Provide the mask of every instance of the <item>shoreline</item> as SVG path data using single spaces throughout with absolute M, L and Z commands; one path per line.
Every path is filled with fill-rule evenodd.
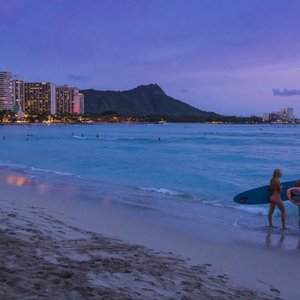
M 204 277 L 208 284 L 216 285 L 217 290 L 222 290 L 223 283 L 229 290 L 233 286 L 248 293 L 243 294 L 243 299 L 253 299 L 253 290 L 257 295 L 264 294 L 263 299 L 271 298 L 296 299 L 298 294 L 297 287 L 297 277 L 298 271 L 296 267 L 299 256 L 299 249 L 297 249 L 297 237 L 285 236 L 281 242 L 282 235 L 247 231 L 225 225 L 219 228 L 203 218 L 199 219 L 199 233 L 196 237 L 184 230 L 184 220 L 178 219 L 176 224 L 163 220 L 158 216 L 141 213 L 133 217 L 132 211 L 129 215 L 125 210 L 121 210 L 110 202 L 96 203 L 86 203 L 72 194 L 63 194 L 60 190 L 54 191 L 44 190 L 35 185 L 29 185 L 25 184 L 21 186 L 10 185 L 0 182 L 1 192 L 1 226 L 2 234 L 6 234 L 3 224 L 3 220 L 13 219 L 18 223 L 22 220 L 32 227 L 29 231 L 20 224 L 13 231 L 12 235 L 22 239 L 26 233 L 34 231 L 42 236 L 39 240 L 44 241 L 49 238 L 49 227 L 52 237 L 61 234 L 65 238 L 69 236 L 74 243 L 74 232 L 80 232 L 85 235 L 100 236 L 109 240 L 118 239 L 125 248 L 129 245 L 143 248 L 150 256 L 154 253 L 159 253 L 158 260 L 168 254 L 173 262 L 183 260 L 184 270 L 190 270 L 195 264 L 201 266 L 198 271 L 206 265 Z M 44 219 L 42 227 L 48 228 L 46 233 L 38 233 L 41 229 L 40 219 Z M 118 278 L 120 284 L 124 284 L 124 278 Z M 229 294 L 221 299 L 231 299 Z M 136 273 L 133 260 L 131 266 Z M 280 265 L 279 261 L 284 261 L 285 265 Z M 136 257 L 143 256 L 144 254 L 138 253 Z M 239 292 L 233 292 L 237 293 L 232 299 L 236 298 Z M 53 250 L 49 255 L 53 258 Z M 80 255 L 85 255 L 84 250 Z M 114 273 L 109 275 L 114 278 Z M 162 261 L 162 265 L 168 262 Z M 210 277 L 216 280 L 210 281 Z M 68 232 L 70 228 L 73 233 Z M 24 216 L 20 218 L 19 214 Z
M 94 121 L 90 122 L 69 122 L 71 123 L 65 122 L 54 122 L 50 123 L 44 122 L 11 122 L 13 123 L 0 122 L 0 127 L 1 125 L 5 126 L 16 125 L 20 126 L 25 125 L 45 125 L 49 126 L 56 125 L 103 125 L 101 124 L 108 125 L 155 125 L 178 124 L 190 124 L 213 125 L 254 125 L 252 126 L 258 125 L 262 126 L 267 125 L 276 125 L 276 126 L 280 125 L 287 126 L 296 125 L 300 125 L 300 122 L 294 123 L 278 123 L 274 122 L 266 123 L 263 122 L 259 123 L 254 123 L 232 122 L 216 122 L 218 121 L 212 122 L 181 122 L 169 121 L 164 123 L 154 122 L 99 122 Z

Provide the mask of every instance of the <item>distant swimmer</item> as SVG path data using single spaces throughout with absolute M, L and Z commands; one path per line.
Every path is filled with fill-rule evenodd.
M 82 132 L 81 137 L 84 137 L 83 133 Z
M 4 141 L 6 138 L 4 134 L 3 139 Z
M 99 134 L 97 133 L 96 137 L 99 138 Z
M 160 136 L 158 139 L 159 143 L 161 140 Z
M 73 131 L 71 135 L 74 136 L 74 135 Z

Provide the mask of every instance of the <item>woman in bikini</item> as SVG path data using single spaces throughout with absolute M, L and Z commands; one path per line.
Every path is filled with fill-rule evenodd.
M 294 187 L 288 189 L 287 192 L 287 196 L 289 200 L 293 202 L 297 205 L 298 205 L 298 209 L 299 225 L 299 229 L 300 227 L 300 207 L 298 202 L 294 202 L 293 199 L 292 194 L 292 190 L 298 190 L 300 193 L 300 180 L 297 180 Z
M 282 173 L 280 169 L 275 169 L 271 180 L 270 183 L 270 204 L 268 216 L 269 226 L 270 228 L 274 228 L 272 221 L 272 216 L 274 212 L 276 206 L 278 207 L 281 212 L 282 231 L 287 229 L 285 223 L 286 216 L 284 204 L 283 203 L 281 197 L 282 185 L 281 187 L 280 179 L 282 175 Z

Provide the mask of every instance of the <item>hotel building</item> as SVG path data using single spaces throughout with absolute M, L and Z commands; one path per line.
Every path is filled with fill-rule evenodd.
M 0 111 L 3 110 L 13 110 L 13 104 L 14 106 L 13 99 L 12 78 L 12 73 L 4 71 L 0 71 Z
M 78 92 L 74 94 L 74 108 L 73 113 L 78 113 L 76 114 L 84 115 L 84 95 L 78 91 Z
M 56 103 L 57 113 L 60 114 L 72 114 L 76 113 L 79 114 L 83 114 L 84 110 L 84 95 L 80 93 L 78 89 L 73 87 L 63 86 L 56 88 Z
M 24 81 L 17 79 L 15 80 L 13 80 L 13 99 L 14 107 L 16 112 L 23 111 L 25 110 L 25 85 Z
M 25 97 L 25 112 L 29 114 L 33 114 L 33 115 L 42 113 L 55 114 L 56 112 L 55 86 L 55 84 L 48 82 L 38 82 L 34 83 L 24 83 Z
M 60 114 L 73 114 L 74 108 L 74 99 L 75 89 L 71 87 L 65 86 L 59 86 L 61 87 L 56 87 L 56 103 L 57 113 Z

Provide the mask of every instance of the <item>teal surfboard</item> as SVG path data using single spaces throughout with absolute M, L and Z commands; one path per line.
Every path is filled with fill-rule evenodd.
M 270 192 L 269 189 L 269 185 L 268 185 L 256 188 L 240 193 L 233 198 L 234 201 L 240 204 L 264 204 L 269 203 Z M 286 193 L 287 189 L 291 188 L 291 187 L 295 186 L 295 181 L 287 181 L 289 182 L 285 182 L 281 183 L 283 187 L 282 194 L 281 192 L 281 197 L 283 201 L 287 200 L 287 196 Z

